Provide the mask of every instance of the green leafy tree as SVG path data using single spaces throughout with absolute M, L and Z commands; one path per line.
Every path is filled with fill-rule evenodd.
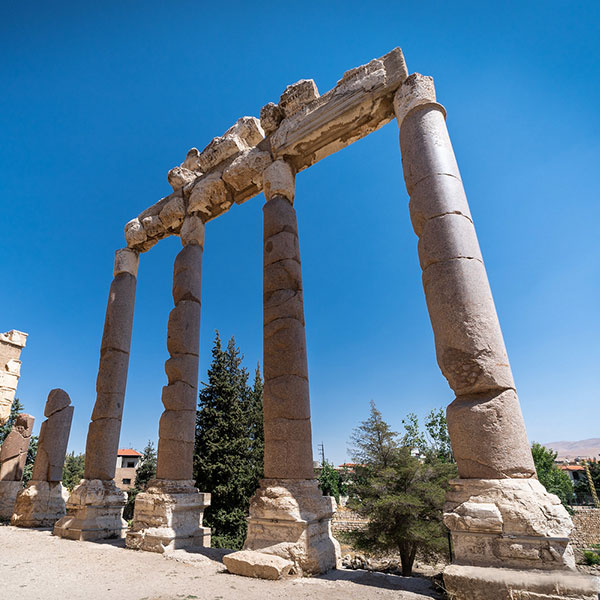
M 15 398 L 11 407 L 10 415 L 7 421 L 4 425 L 0 426 L 0 445 L 2 444 L 12 429 L 14 423 L 18 415 L 23 412 L 23 406 L 20 402 L 18 398 Z
M 415 413 L 409 413 L 406 418 L 402 422 L 405 429 L 405 433 L 402 438 L 402 445 L 407 447 L 417 449 L 423 456 L 434 456 L 443 461 L 448 462 L 454 462 L 444 409 L 432 409 L 425 419 L 425 431 L 421 430 L 418 418 Z
M 257 368 L 253 387 L 248 386 L 248 373 L 242 366 L 242 357 L 233 337 L 224 350 L 217 331 L 212 352 L 213 360 L 208 372 L 208 382 L 199 394 L 199 409 L 197 414 L 194 465 L 196 484 L 200 490 L 210 491 L 212 495 L 211 504 L 204 513 L 204 523 L 212 529 L 213 535 L 212 542 L 214 547 L 241 548 L 247 532 L 247 518 L 250 498 L 254 493 L 263 474 L 263 461 L 264 439 L 262 415 L 262 381 Z
M 26 461 L 24 468 L 23 475 L 23 484 L 26 485 L 31 479 L 33 472 L 33 468 L 38 448 L 39 437 L 32 435 L 29 443 Z
M 34 436 L 32 435 L 29 443 L 26 461 L 23 472 L 23 485 L 26 485 L 30 480 L 32 475 L 35 458 L 37 454 L 38 442 L 38 436 Z M 22 413 L 24 408 L 18 398 L 15 398 L 12 405 L 9 417 L 6 423 L 0 427 L 0 445 L 2 444 L 12 429 L 18 415 Z
M 569 507 L 573 499 L 574 492 L 572 483 L 568 475 L 554 463 L 558 453 L 538 443 L 533 443 L 531 450 L 539 481 L 546 489 L 550 493 L 557 495 L 565 507 Z
M 144 450 L 138 467 L 136 471 L 136 476 L 134 486 L 127 491 L 128 496 L 127 503 L 124 510 L 124 514 L 123 518 L 128 521 L 132 519 L 134 514 L 135 502 L 137 495 L 147 489 L 149 481 L 155 478 L 157 461 L 157 454 L 153 442 L 149 440 Z
M 62 480 L 63 485 L 69 490 L 69 492 L 73 490 L 75 486 L 79 484 L 84 475 L 85 459 L 85 454 L 76 454 L 72 452 L 66 455 L 65 462 L 63 469 Z
M 346 485 L 343 477 L 328 460 L 324 460 L 318 475 L 318 484 L 324 496 L 333 496 L 339 505 L 340 500 L 340 495 L 346 495 Z
M 354 431 L 352 456 L 362 464 L 356 466 L 356 476 L 352 484 L 349 507 L 369 520 L 364 529 L 351 532 L 349 536 L 357 549 L 375 553 L 396 552 L 400 554 L 403 575 L 408 576 L 412 574 L 412 569 L 417 550 L 424 555 L 447 552 L 447 533 L 442 521 L 442 511 L 449 480 L 457 475 L 456 466 L 430 453 L 423 461 L 411 455 L 412 446 L 401 446 L 372 401 L 370 417 Z M 419 435 L 418 427 L 407 433 Z M 409 415 L 409 426 L 417 424 Z M 373 443 L 384 439 L 386 444 Z

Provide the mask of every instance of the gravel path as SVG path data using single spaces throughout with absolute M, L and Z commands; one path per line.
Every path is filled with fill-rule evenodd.
M 0 598 L 16 598 L 24 600 L 261 600 L 285 598 L 291 600 L 311 599 L 344 600 L 355 598 L 362 600 L 420 600 L 438 598 L 427 579 L 417 577 L 411 578 L 360 571 L 340 570 L 315 578 L 294 578 L 276 582 L 244 578 L 227 573 L 221 559 L 225 551 L 216 550 L 178 551 L 169 556 L 125 549 L 123 541 L 97 543 L 72 541 L 54 537 L 48 530 L 33 530 L 0 525 Z

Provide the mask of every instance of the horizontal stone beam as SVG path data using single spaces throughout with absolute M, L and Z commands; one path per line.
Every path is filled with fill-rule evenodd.
M 408 75 L 401 48 L 396 48 L 384 56 L 346 72 L 334 88 L 321 97 L 313 80 L 302 80 L 287 87 L 277 104 L 269 103 L 262 108 L 259 121 L 256 117 L 242 117 L 222 136 L 214 138 L 202 151 L 192 148 L 181 165 L 170 170 L 168 179 L 174 191 L 130 221 L 124 229 L 128 247 L 140 252 L 146 251 L 164 237 L 179 233 L 186 214 L 197 214 L 206 223 L 229 210 L 234 203 L 240 204 L 261 193 L 263 171 L 275 160 L 284 159 L 298 172 L 373 132 L 394 118 L 393 95 Z

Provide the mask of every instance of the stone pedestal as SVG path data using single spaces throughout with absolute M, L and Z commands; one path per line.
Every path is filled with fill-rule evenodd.
M 51 527 L 66 514 L 66 503 L 69 497 L 69 493 L 60 482 L 32 481 L 18 494 L 11 520 L 11 525 L 22 527 Z
M 23 485 L 21 481 L 0 481 L 0 519 L 10 519 L 13 513 L 17 496 L 19 492 L 23 489 Z
M 321 573 L 336 567 L 340 560 L 340 548 L 331 531 L 331 520 L 335 512 L 335 500 L 331 497 L 323 496 L 315 480 L 262 479 L 259 488 L 250 503 L 250 516 L 248 520 L 248 532 L 244 549 L 258 551 L 279 556 L 293 562 L 296 573 L 302 575 Z
M 445 507 L 444 520 L 452 535 L 453 564 L 444 571 L 445 586 L 457 600 L 532 598 L 538 600 L 562 598 L 595 598 L 597 580 L 579 575 L 576 570 L 573 552 L 569 544 L 569 535 L 573 527 L 570 517 L 557 496 L 548 493 L 537 479 L 458 479 L 451 482 Z
M 123 511 L 127 498 L 127 494 L 116 486 L 113 480 L 106 481 L 98 479 L 83 479 L 79 485 L 75 487 L 68 499 L 66 506 L 67 514 L 54 525 L 54 535 L 75 540 L 92 540 L 124 537 L 128 523 L 122 518 Z
M 211 535 L 210 528 L 202 526 L 203 513 L 205 508 L 210 505 L 210 494 L 198 492 L 192 480 L 184 481 L 153 480 L 146 491 L 137 495 L 135 502 L 135 517 L 134 522 L 126 537 L 126 545 L 130 548 L 162 553 L 177 549 L 195 546 L 210 547 Z

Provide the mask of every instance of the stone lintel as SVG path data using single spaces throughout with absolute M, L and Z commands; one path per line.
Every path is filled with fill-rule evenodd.
M 0 342 L 7 343 L 17 347 L 21 348 L 25 347 L 28 334 L 18 330 L 13 329 L 5 333 L 0 333 Z

